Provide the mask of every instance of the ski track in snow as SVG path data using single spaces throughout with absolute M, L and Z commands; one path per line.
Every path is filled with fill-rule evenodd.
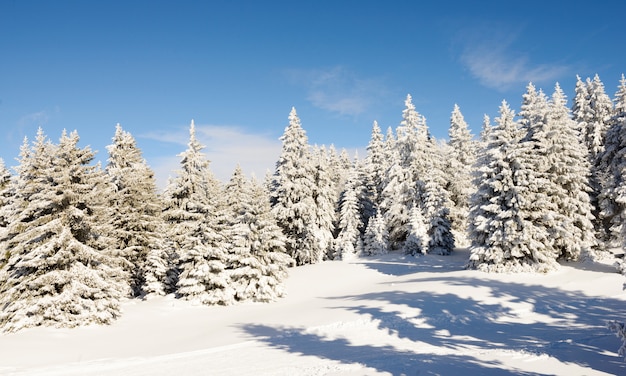
M 287 284 L 288 296 L 272 304 L 243 304 L 226 307 L 195 306 L 168 296 L 143 301 L 131 300 L 124 303 L 124 315 L 111 326 L 95 326 L 73 329 L 36 328 L 0 336 L 0 374 L 5 375 L 429 375 L 465 374 L 470 375 L 626 375 L 626 364 L 616 353 L 620 341 L 604 327 L 607 320 L 626 320 L 626 294 L 622 291 L 623 277 L 604 264 L 566 264 L 558 271 L 548 274 L 488 274 L 463 269 L 468 251 L 459 251 L 451 255 L 414 257 L 392 254 L 343 262 L 329 262 L 292 269 Z

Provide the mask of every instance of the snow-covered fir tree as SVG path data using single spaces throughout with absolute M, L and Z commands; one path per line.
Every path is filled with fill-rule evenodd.
M 106 180 L 103 172 L 96 166 L 90 165 L 95 155 L 89 148 L 78 148 L 79 137 L 75 131 L 68 135 L 64 130 L 57 146 L 49 142 L 40 128 L 32 148 L 28 149 L 27 140 L 22 147 L 20 164 L 17 168 L 16 197 L 10 204 L 12 217 L 2 240 L 2 246 L 8 255 L 7 262 L 0 270 L 0 326 L 5 331 L 14 331 L 28 327 L 40 326 L 71 327 L 95 323 L 108 324 L 121 314 L 120 301 L 127 291 L 122 270 L 116 267 L 118 261 L 112 259 L 105 249 L 95 248 L 100 245 L 95 218 L 99 218 L 105 204 L 102 188 Z
M 523 240 L 527 237 L 542 239 L 546 236 L 535 249 L 535 254 L 542 255 L 547 259 L 554 260 L 558 259 L 558 253 L 549 235 L 558 225 L 558 208 L 552 197 L 559 189 L 549 171 L 551 163 L 548 146 L 555 133 L 548 130 L 547 117 L 549 106 L 548 99 L 542 90 L 537 91 L 533 84 L 529 82 L 526 92 L 523 96 L 519 122 L 524 135 L 515 152 L 516 156 L 513 180 L 517 197 L 517 213 L 525 225 L 518 231 Z
M 605 245 L 609 248 L 626 248 L 626 224 L 626 108 L 626 78 L 622 75 L 618 89 L 615 95 L 615 100 L 614 114 L 610 122 L 610 126 L 606 136 L 605 149 L 601 157 L 601 166 L 605 176 L 601 193 L 599 197 L 600 213 L 604 230 L 607 235 L 605 239 Z
M 379 215 L 386 225 L 389 238 L 389 247 L 392 249 L 400 249 L 408 234 L 409 213 L 410 209 L 415 203 L 416 192 L 415 183 L 412 179 L 412 173 L 399 162 L 399 157 L 396 153 L 393 160 L 398 161 L 392 164 L 387 174 L 384 188 L 382 192 L 381 203 L 377 215 Z
M 605 242 L 609 237 L 601 221 L 599 198 L 604 185 L 605 173 L 602 168 L 602 156 L 604 152 L 605 139 L 610 123 L 613 111 L 613 104 L 610 98 L 605 92 L 605 88 L 598 75 L 595 75 L 593 79 L 587 78 L 585 82 L 577 75 L 576 92 L 572 108 L 572 115 L 584 144 L 587 149 L 591 172 L 589 178 L 589 184 L 592 189 L 589 193 L 594 212 L 594 217 L 599 220 L 594 223 L 598 238 Z
M 421 189 L 421 199 L 417 206 L 422 212 L 423 219 L 425 223 L 429 237 L 427 253 L 450 254 L 455 246 L 455 238 L 452 232 L 452 224 L 450 216 L 450 209 L 454 204 L 450 198 L 449 189 L 451 176 L 445 172 L 445 168 L 447 167 L 445 155 L 450 154 L 446 150 L 447 144 L 436 145 L 430 142 L 429 149 L 424 155 L 426 169 L 422 174 L 420 181 Z
M 452 229 L 452 223 L 449 214 L 449 209 L 446 207 L 442 207 L 430 217 L 429 230 L 428 252 L 432 254 L 445 255 L 449 255 L 454 250 L 456 242 Z
M 14 193 L 12 183 L 11 185 L 12 175 L 10 171 L 6 166 L 3 159 L 0 157 L 0 239 L 4 238 L 4 232 L 10 221 L 9 214 L 9 210 L 8 206 Z M 0 249 L 0 269 L 6 260 L 5 252 Z
M 575 260 L 581 257 L 595 257 L 596 242 L 593 223 L 593 210 L 589 195 L 589 165 L 587 157 L 566 103 L 566 96 L 557 83 L 550 102 L 546 120 L 546 127 L 544 133 L 536 135 L 542 145 L 537 148 L 547 160 L 545 172 L 553 190 L 548 196 L 556 206 L 557 218 L 556 225 L 549 228 L 552 240 L 559 259 Z
M 223 194 L 220 185 L 209 170 L 209 162 L 201 150 L 205 147 L 197 141 L 194 121 L 190 126 L 190 138 L 187 149 L 181 155 L 180 169 L 175 177 L 169 181 L 164 193 L 164 218 L 169 228 L 167 235 L 171 242 L 172 249 L 170 257 L 175 263 L 175 267 L 170 273 L 176 282 L 176 294 L 185 299 L 204 304 L 230 304 L 234 302 L 234 293 L 231 287 L 227 270 L 228 254 L 228 247 L 224 236 L 220 200 Z
M 386 224 L 382 215 L 377 213 L 369 219 L 368 223 L 365 230 L 363 242 L 363 254 L 368 255 L 386 254 L 389 250 L 389 236 Z
M 410 211 L 409 232 L 406 240 L 403 245 L 403 250 L 405 254 L 413 255 L 414 256 L 420 254 L 428 254 L 428 248 L 429 238 L 428 231 L 429 225 L 424 217 L 422 209 L 417 206 L 413 206 Z
M 359 194 L 361 187 L 359 177 L 358 164 L 356 161 L 351 170 L 351 172 L 345 185 L 344 191 L 340 199 L 340 208 L 339 223 L 338 227 L 339 233 L 335 242 L 335 259 L 350 260 L 362 252 L 359 248 L 362 224 L 359 209 Z
M 107 147 L 109 155 L 106 171 L 113 186 L 114 191 L 111 197 L 109 208 L 109 219 L 112 226 L 111 236 L 115 242 L 110 246 L 116 250 L 125 261 L 124 267 L 130 278 L 128 282 L 135 295 L 141 295 L 147 292 L 161 294 L 165 293 L 165 286 L 172 284 L 167 279 L 167 267 L 168 263 L 163 236 L 164 225 L 161 214 L 162 206 L 157 191 L 154 174 L 143 158 L 134 138 L 118 124 L 113 139 L 113 143 Z M 141 286 L 146 286 L 146 292 Z
M 554 259 L 543 251 L 544 245 L 549 243 L 548 235 L 541 227 L 537 227 L 528 217 L 529 213 L 523 192 L 518 185 L 520 181 L 528 180 L 529 171 L 519 156 L 523 134 L 514 118 L 515 114 L 504 100 L 500 109 L 500 116 L 496 118 L 496 125 L 490 133 L 489 142 L 478 163 L 476 178 L 477 191 L 472 197 L 469 221 L 469 233 L 471 241 L 469 266 L 480 270 L 502 272 L 532 270 L 547 270 L 554 267 Z
M 261 185 L 253 181 L 250 188 L 249 203 L 244 221 L 249 226 L 248 239 L 251 254 L 258 260 L 261 272 L 258 279 L 254 282 L 256 287 L 253 301 L 268 302 L 284 296 L 284 283 L 288 275 L 288 267 L 294 264 L 294 260 L 286 253 L 285 246 L 286 238 L 277 224 L 271 210 L 268 191 Z
M 452 204 L 450 208 L 449 216 L 452 223 L 452 227 L 457 236 L 464 238 L 467 227 L 467 218 L 469 210 L 469 199 L 475 188 L 473 184 L 473 169 L 476 162 L 476 145 L 468 126 L 460 110 L 459 106 L 455 104 L 451 115 L 449 131 L 448 130 L 449 139 L 446 158 L 447 184 L 446 190 L 448 191 Z
M 256 293 L 256 283 L 262 275 L 261 265 L 259 261 L 252 253 L 250 247 L 250 229 L 249 224 L 252 220 L 249 208 L 251 203 L 251 187 L 244 175 L 238 164 L 225 188 L 226 206 L 225 206 L 227 226 L 226 230 L 229 246 L 227 265 L 230 286 L 233 290 L 235 299 L 239 301 L 252 300 Z
M 237 301 L 243 301 L 247 300 L 265 302 L 272 301 L 284 295 L 283 282 L 287 275 L 287 268 L 293 261 L 285 252 L 284 246 L 285 238 L 271 214 L 268 194 L 260 185 L 248 181 L 243 175 L 242 169 L 238 165 L 224 190 L 227 198 L 226 206 L 228 227 L 226 231 L 230 243 L 228 263 L 227 267 L 231 285 Z
M 271 186 L 271 195 L 272 211 L 286 238 L 286 251 L 295 261 L 299 265 L 321 262 L 325 255 L 325 249 L 322 249 L 318 243 L 318 223 L 315 196 L 315 167 L 312 161 L 308 139 L 295 109 L 293 107 L 289 115 L 289 124 L 286 128 L 282 137 L 282 150 L 276 165 L 276 169 Z
M 371 136 L 367 148 L 367 155 L 364 162 L 362 170 L 362 177 L 364 188 L 361 200 L 361 206 L 363 210 L 361 214 L 361 219 L 363 223 L 368 223 L 370 217 L 376 214 L 380 205 L 381 197 L 384 186 L 386 167 L 384 144 L 384 138 L 378 123 L 374 120 Z
M 313 197 L 315 203 L 314 210 L 314 233 L 317 245 L 323 258 L 332 258 L 333 250 L 333 240 L 335 231 L 336 217 L 336 205 L 339 199 L 337 184 L 333 177 L 334 174 L 329 163 L 328 156 L 325 147 L 315 148 L 312 152 L 312 161 L 314 165 L 314 174 Z M 342 167 L 339 171 L 345 171 Z M 342 176 L 341 181 L 345 180 Z
M 408 235 L 409 212 L 413 206 L 420 204 L 422 190 L 420 178 L 427 169 L 421 160 L 427 153 L 429 137 L 424 117 L 416 111 L 411 96 L 407 95 L 403 112 L 403 120 L 397 129 L 395 142 L 388 148 L 389 168 L 387 172 L 381 199 L 380 211 L 384 217 L 388 228 L 391 249 L 400 249 Z
M 477 152 L 476 159 L 478 159 L 478 154 L 485 144 L 488 142 L 490 133 L 492 128 L 491 121 L 490 117 L 486 114 L 483 115 L 483 120 L 479 137 L 479 144 L 477 147 Z

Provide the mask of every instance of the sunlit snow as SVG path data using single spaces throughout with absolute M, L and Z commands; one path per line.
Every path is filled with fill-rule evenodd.
M 93 326 L 71 329 L 34 328 L 0 336 L 0 375 L 391 375 L 506 375 L 615 375 L 626 374 L 626 363 L 616 354 L 621 342 L 606 327 L 607 320 L 623 320 L 626 293 L 622 291 L 623 277 L 608 264 L 564 263 L 558 271 L 546 274 L 490 274 L 462 269 L 468 258 L 468 251 L 458 251 L 449 256 L 428 255 L 414 258 L 393 253 L 341 262 L 326 262 L 291 269 L 287 285 L 287 297 L 270 304 L 249 303 L 232 306 L 199 306 L 168 296 L 145 301 L 129 300 L 123 303 L 124 315 L 110 326 Z

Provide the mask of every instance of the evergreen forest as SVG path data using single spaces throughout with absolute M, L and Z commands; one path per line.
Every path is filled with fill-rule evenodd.
M 105 163 L 95 163 L 95 153 L 88 147 L 80 147 L 78 131 L 65 132 L 53 143 L 41 128 L 32 140 L 24 139 L 15 168 L 11 169 L 0 160 L 0 328 L 7 333 L 34 326 L 68 327 L 110 323 L 121 315 L 121 300 L 171 294 L 178 298 L 209 305 L 229 305 L 244 301 L 272 302 L 284 295 L 284 284 L 290 267 L 395 252 L 416 256 L 431 254 L 448 255 L 458 247 L 470 248 L 467 268 L 488 272 L 549 272 L 558 268 L 560 263 L 613 258 L 626 248 L 626 79 L 623 75 L 612 97 L 598 76 L 577 80 L 571 102 L 557 83 L 550 94 L 528 83 L 517 113 L 503 100 L 494 119 L 485 116 L 480 134 L 473 136 L 458 105 L 452 109 L 447 141 L 432 138 L 426 121 L 407 95 L 399 126 L 383 131 L 374 120 L 365 158 L 353 157 L 330 146 L 311 146 L 295 108 L 291 110 L 282 138 L 282 149 L 274 171 L 262 180 L 248 179 L 238 167 L 227 183 L 215 179 L 191 121 L 187 149 L 179 153 L 180 166 L 163 191 L 158 190 L 154 175 L 132 135 L 117 125 Z M 626 271 L 626 265 L 617 262 L 618 271 Z

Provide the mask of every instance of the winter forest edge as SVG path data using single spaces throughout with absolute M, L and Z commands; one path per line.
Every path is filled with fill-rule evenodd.
M 621 255 L 626 247 L 626 79 L 623 75 L 612 100 L 598 76 L 584 80 L 578 77 L 571 107 L 558 83 L 550 96 L 529 83 L 517 114 L 503 101 L 493 122 L 486 114 L 479 137 L 473 137 L 458 105 L 452 111 L 447 141 L 434 140 L 423 117 L 407 95 L 400 125 L 383 133 L 375 121 L 365 159 L 351 159 L 345 151 L 310 145 L 294 107 L 281 140 L 283 147 L 274 172 L 261 181 L 247 179 L 239 167 L 224 185 L 212 175 L 191 121 L 188 148 L 180 154 L 180 166 L 162 193 L 158 192 L 154 176 L 132 135 L 117 125 L 105 167 L 93 163 L 95 154 L 89 147 L 80 148 L 78 132 L 63 132 L 57 144 L 50 141 L 41 128 L 33 141 L 25 139 L 13 174 L 0 159 L 0 326 L 5 333 L 36 326 L 71 327 L 92 324 L 108 324 L 121 315 L 121 300 L 170 294 L 201 304 L 231 305 L 241 301 L 270 302 L 284 296 L 283 283 L 290 267 L 392 252 L 411 255 L 450 254 L 457 246 L 470 247 L 469 268 L 487 272 L 551 272 L 562 262 L 609 260 Z M 607 325 L 624 341 L 619 355 L 626 356 L 626 325 L 613 321 Z M 626 263 L 616 258 L 616 271 L 626 273 Z

